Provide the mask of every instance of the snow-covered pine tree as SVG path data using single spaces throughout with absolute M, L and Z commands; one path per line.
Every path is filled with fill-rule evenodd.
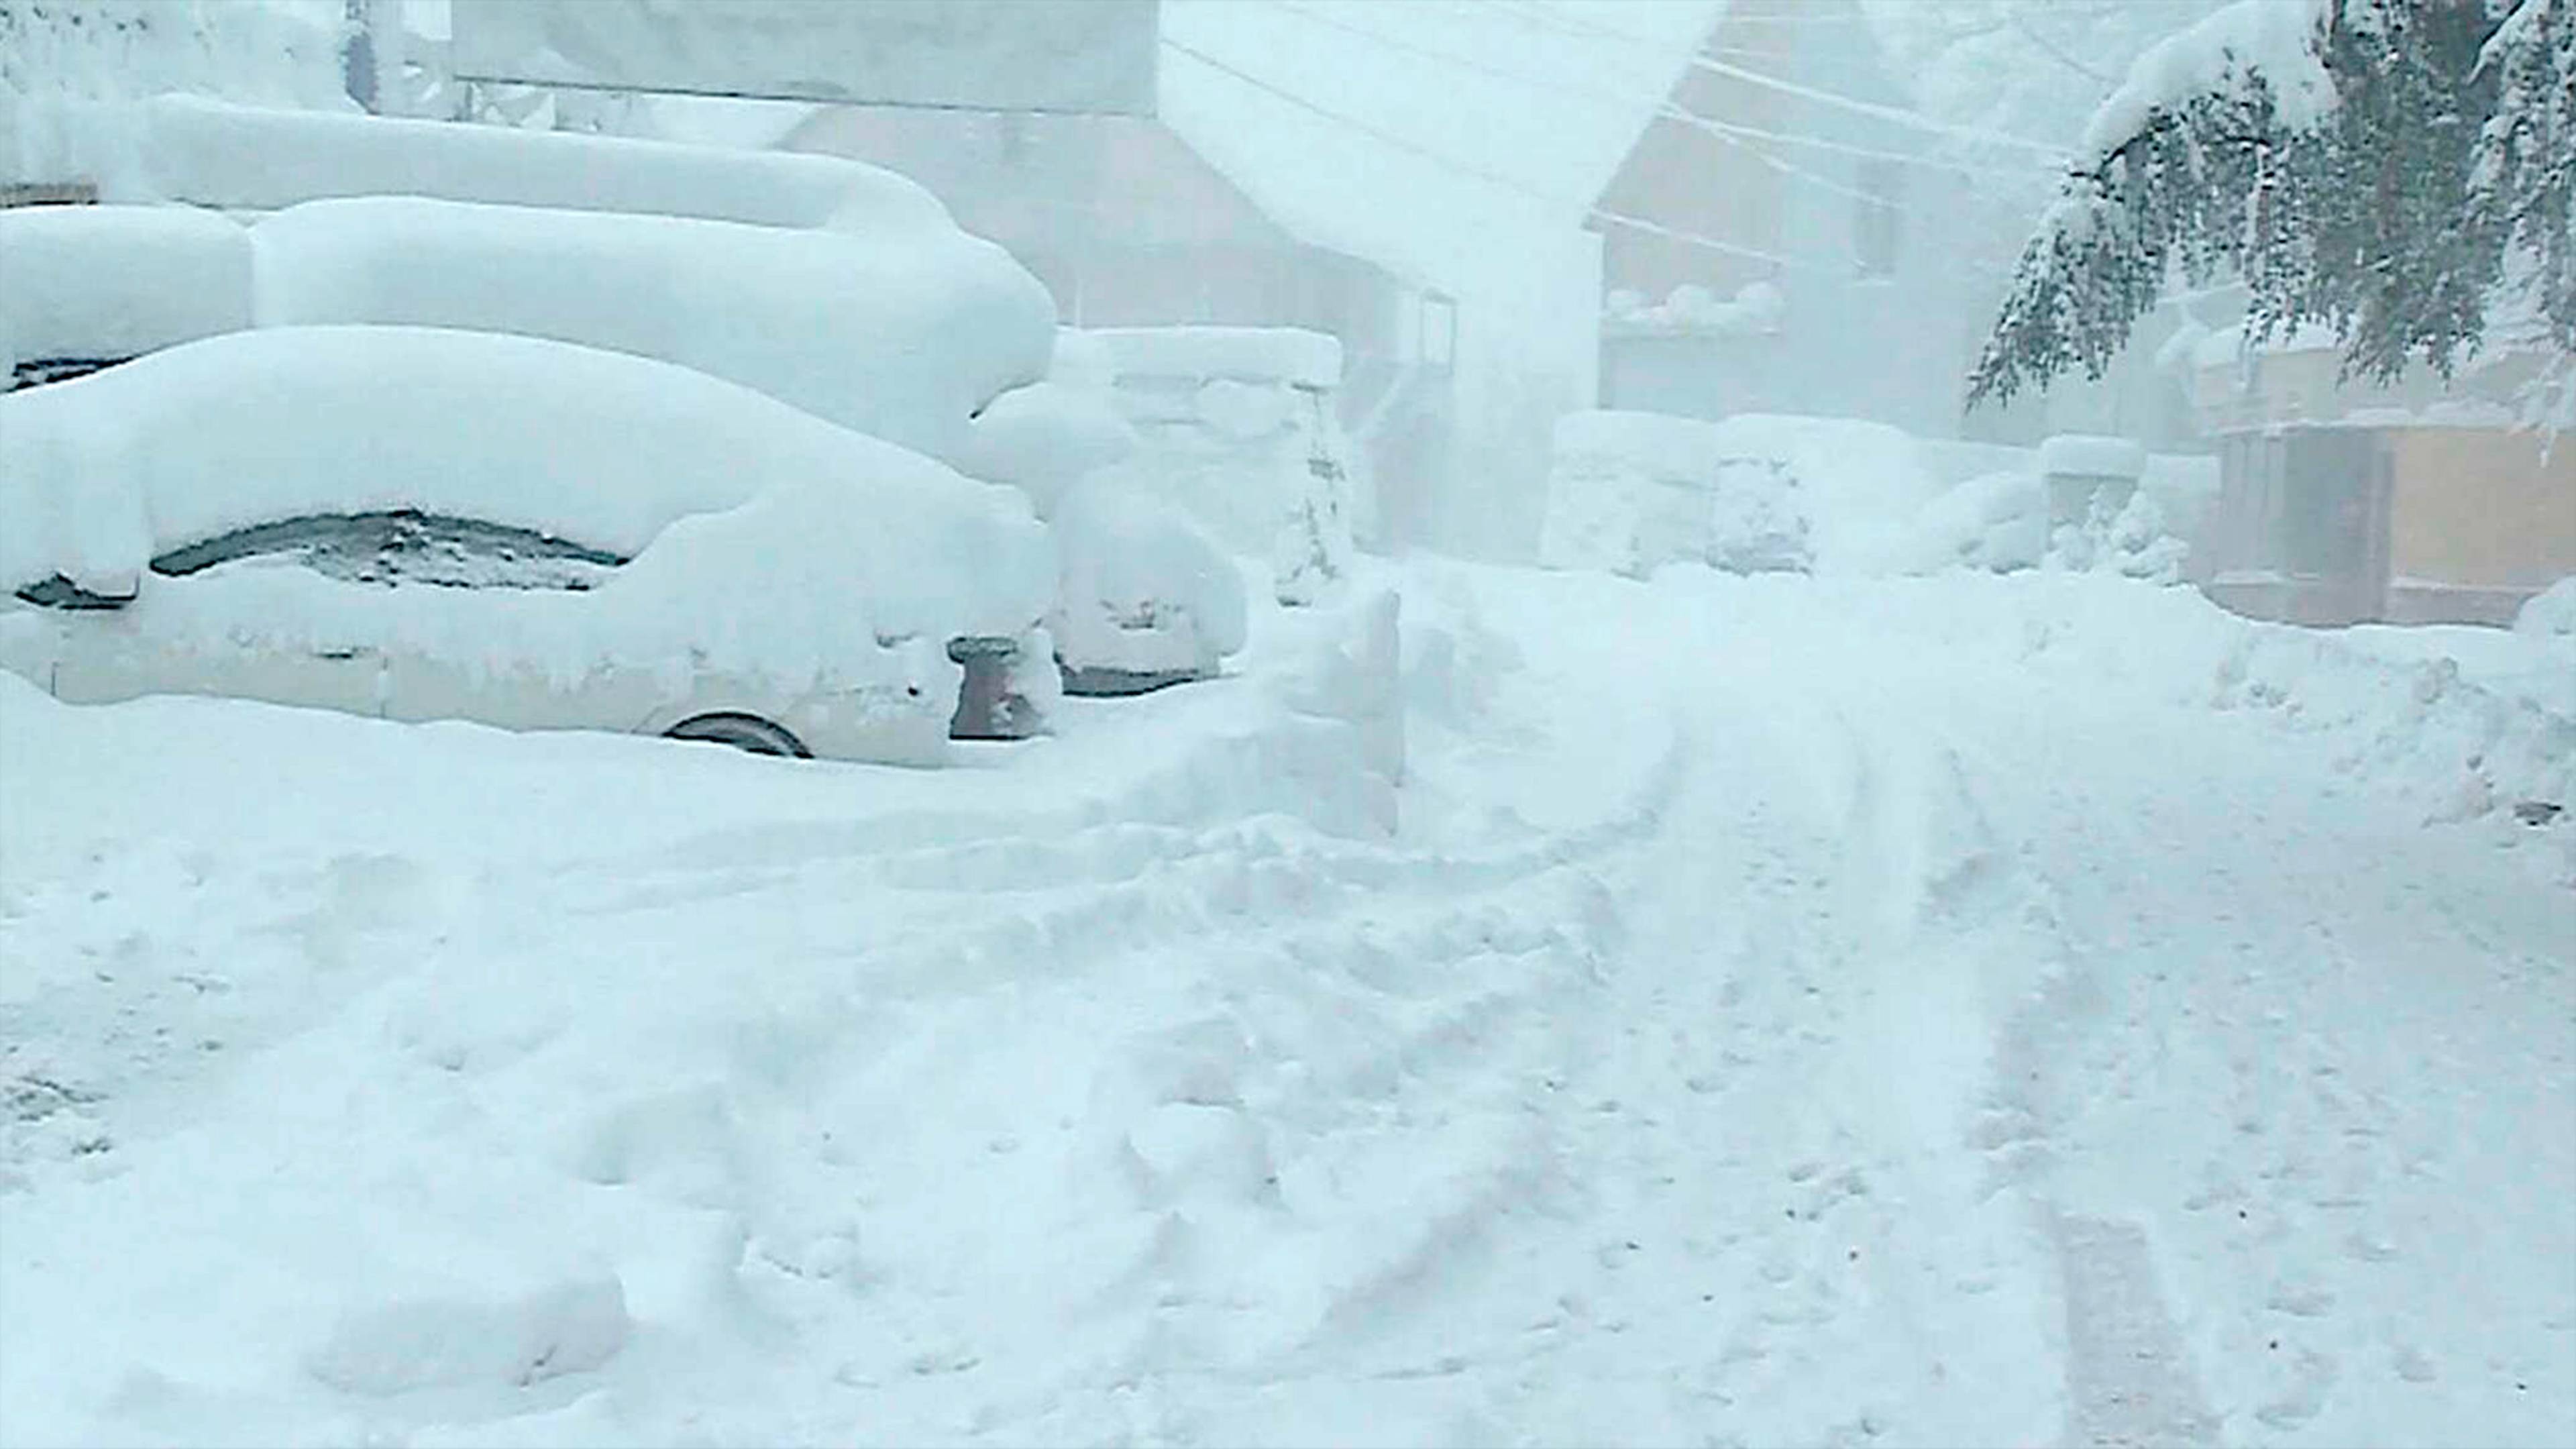
M 2445 374 L 2483 339 L 2500 295 L 2527 307 L 2557 351 L 2576 351 L 2576 250 L 2570 250 L 2571 202 L 2576 202 L 2576 0 L 2242 0 L 2146 53 L 2085 133 L 2078 161 L 2030 242 L 1969 384 L 1970 401 L 2002 400 L 2077 367 L 2097 379 L 2171 280 L 2203 284 L 2228 271 L 2249 289 L 2248 333 L 2258 341 L 2310 323 L 2333 329 L 2350 375 L 2385 381 L 2415 358 Z

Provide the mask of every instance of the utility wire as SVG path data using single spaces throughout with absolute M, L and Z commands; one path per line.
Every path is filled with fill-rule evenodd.
M 1552 208 L 1571 209 L 1591 218 L 1723 254 L 1784 269 L 1841 275 L 1834 269 L 1655 222 L 1649 219 L 1608 211 L 1588 201 L 1573 201 L 1551 194 L 1505 174 L 1460 160 L 1360 119 L 1333 110 L 1218 59 L 1183 42 L 1165 36 L 1160 45 L 1293 106 L 1453 172 L 1476 179 Z
M 1689 68 L 1709 72 L 1761 88 L 1911 129 L 1977 144 L 2018 149 L 2062 164 L 2072 159 L 2064 147 L 2006 133 L 1943 123 L 1905 109 L 1845 95 L 1766 74 L 1695 52 L 1686 63 Z M 1558 15 L 1566 28 L 1616 41 L 1633 47 L 1660 52 L 1661 47 L 1640 37 L 1593 21 Z M 1738 17 L 1738 23 L 1761 17 Z
M 1635 97 L 1598 87 L 1578 87 L 1477 61 L 1352 25 L 1286 0 L 1272 0 L 1274 9 L 1346 33 L 1395 51 L 1415 55 L 1479 74 L 1525 85 L 1550 93 L 1587 96 L 1631 106 Z M 1725 130 L 1722 123 L 1713 123 L 1666 101 L 1659 106 L 1655 114 L 1693 124 L 1747 154 L 1777 174 L 1797 177 L 1852 199 L 1871 203 L 1881 199 L 1785 160 Z
M 1777 173 L 1796 176 L 1848 198 L 1875 203 L 1884 200 L 1770 153 L 1755 142 L 1798 147 L 1961 174 L 2028 181 L 2029 171 L 1976 165 L 1917 153 L 1900 152 L 1813 137 L 1803 137 L 1724 120 L 1689 110 L 1668 99 L 1658 103 L 1653 114 L 1678 122 L 1748 152 Z M 1273 8 L 1396 50 L 1551 93 L 1584 96 L 1632 106 L 1635 96 L 1598 86 L 1576 86 L 1479 61 L 1368 30 L 1286 0 L 1271 0 Z

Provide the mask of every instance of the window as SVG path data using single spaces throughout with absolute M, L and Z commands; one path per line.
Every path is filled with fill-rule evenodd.
M 298 517 L 260 525 L 166 552 L 150 562 L 155 573 L 177 577 L 222 565 L 295 565 L 349 582 L 389 586 L 406 582 L 452 587 L 585 590 L 626 560 L 620 556 L 532 530 L 480 520 L 398 510 L 388 512 Z
M 1858 273 L 1865 278 L 1893 277 L 1897 267 L 1901 214 L 1899 206 L 1901 175 L 1897 163 L 1881 160 L 1865 160 L 1858 166 L 1853 226 L 1853 250 Z

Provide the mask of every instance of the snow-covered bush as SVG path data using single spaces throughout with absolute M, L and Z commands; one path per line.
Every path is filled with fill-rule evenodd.
M 2128 577 L 2169 583 L 2178 580 L 2188 547 L 2167 531 L 2164 510 L 2151 494 L 2139 490 L 2116 507 L 2100 497 L 2083 521 L 2057 524 L 2050 531 L 2048 563 L 2073 571 L 2113 572 Z
M 867 229 L 797 230 L 685 218 L 375 197 L 315 201 L 281 211 L 252 227 L 261 325 L 352 323 L 429 325 L 544 337 L 674 362 L 757 389 L 833 422 L 954 462 L 971 452 L 972 414 L 1044 374 L 1053 338 L 1052 303 L 1041 285 L 1002 250 L 939 220 L 915 219 Z
M 0 211 L 0 334 L 9 337 L 17 359 L 32 361 L 118 361 L 188 340 L 247 328 L 252 318 L 252 249 L 245 229 L 219 214 L 186 207 L 44 206 Z

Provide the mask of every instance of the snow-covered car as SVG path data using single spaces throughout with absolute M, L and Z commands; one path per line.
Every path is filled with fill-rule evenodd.
M 745 388 L 647 359 L 531 338 L 409 327 L 271 328 L 190 342 L 78 380 L 0 397 L 0 580 L 16 597 L 0 618 L 0 662 L 70 702 L 102 702 L 162 691 L 235 695 L 411 720 L 462 718 L 515 728 L 588 728 L 712 739 L 768 752 L 917 764 L 943 757 L 971 663 L 989 676 L 966 703 L 1017 718 L 965 722 L 965 733 L 1020 733 L 1056 690 L 1044 618 L 1058 583 L 1051 537 L 1016 491 L 970 480 L 934 460 L 819 419 Z

